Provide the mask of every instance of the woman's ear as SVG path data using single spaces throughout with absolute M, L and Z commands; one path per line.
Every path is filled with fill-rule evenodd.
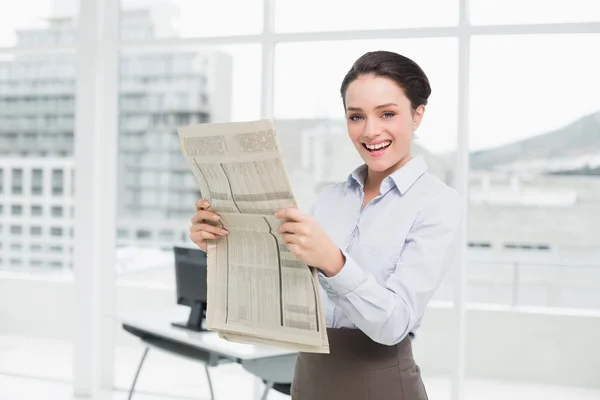
M 417 108 L 413 113 L 413 131 L 417 130 L 421 123 L 425 110 L 425 105 L 421 105 L 417 107 Z

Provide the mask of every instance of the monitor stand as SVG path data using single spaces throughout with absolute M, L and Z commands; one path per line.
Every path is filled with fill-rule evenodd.
M 206 323 L 205 319 L 206 303 L 200 302 L 195 302 L 191 308 L 190 314 L 187 322 L 172 322 L 171 324 L 174 326 L 190 330 L 197 331 L 207 331 L 203 323 Z

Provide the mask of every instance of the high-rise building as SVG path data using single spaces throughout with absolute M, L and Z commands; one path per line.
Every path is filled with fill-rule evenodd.
M 0 266 L 16 269 L 58 269 L 71 266 L 73 246 L 73 219 L 74 215 L 73 180 L 73 162 L 72 158 L 45 157 L 47 158 L 0 158 Z
M 168 245 L 186 240 L 187 220 L 198 196 L 197 185 L 181 157 L 176 127 L 199 122 L 230 120 L 232 62 L 228 55 L 217 52 L 170 51 L 122 54 L 120 62 L 118 188 L 118 240 L 126 245 L 142 243 Z M 58 231 L 51 226 L 54 207 L 72 209 L 72 193 L 55 194 L 51 191 L 34 192 L 37 180 L 52 179 L 61 171 L 64 180 L 73 174 L 75 111 L 75 59 L 71 56 L 18 56 L 11 60 L 0 62 L 0 185 L 5 185 L 0 194 L 0 235 L 0 246 L 14 248 L 9 260 L 4 256 L 1 263 L 17 266 L 25 264 L 37 266 L 37 261 L 29 258 L 27 245 L 12 244 L 15 234 L 29 230 L 37 233 L 31 239 L 53 239 Z M 17 46 L 73 45 L 76 37 L 76 19 L 61 15 L 48 20 L 48 28 L 19 31 Z M 151 8 L 123 11 L 122 37 L 148 39 L 156 32 Z M 27 211 L 34 196 L 49 206 L 42 208 L 44 212 L 35 216 Z M 73 212 L 59 214 L 68 226 L 61 227 L 61 238 L 67 229 L 72 229 Z M 49 228 L 35 229 L 27 222 L 30 216 Z M 70 256 L 61 261 L 61 266 L 69 265 Z M 22 193 L 12 191 L 19 185 L 23 186 Z M 169 24 L 162 21 L 162 30 Z M 61 7 L 62 13 L 70 7 Z

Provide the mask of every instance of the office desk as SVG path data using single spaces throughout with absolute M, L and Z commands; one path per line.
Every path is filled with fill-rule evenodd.
M 132 398 L 137 380 L 149 349 L 153 347 L 173 354 L 204 363 L 211 395 L 211 399 L 215 399 L 209 371 L 209 367 L 216 366 L 223 363 L 235 362 L 240 364 L 247 370 L 256 374 L 255 371 L 265 370 L 267 378 L 262 374 L 261 378 L 267 380 L 267 386 L 261 398 L 266 399 L 269 391 L 274 383 L 290 381 L 293 366 L 297 355 L 295 351 L 269 346 L 232 343 L 220 338 L 213 332 L 196 332 L 172 326 L 171 322 L 175 320 L 172 313 L 158 312 L 133 315 L 120 318 L 123 329 L 139 338 L 146 346 L 138 367 L 129 392 L 129 399 Z

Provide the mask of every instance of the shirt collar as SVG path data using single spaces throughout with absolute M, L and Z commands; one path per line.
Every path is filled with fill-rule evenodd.
M 411 159 L 403 166 L 384 179 L 380 188 L 381 195 L 383 195 L 394 187 L 398 188 L 400 194 L 406 193 L 412 186 L 428 169 L 428 168 L 422 156 L 418 156 Z M 364 183 L 367 173 L 367 165 L 363 164 L 354 170 L 348 177 L 346 185 L 346 191 L 353 185 L 358 184 L 362 190 L 364 190 Z

